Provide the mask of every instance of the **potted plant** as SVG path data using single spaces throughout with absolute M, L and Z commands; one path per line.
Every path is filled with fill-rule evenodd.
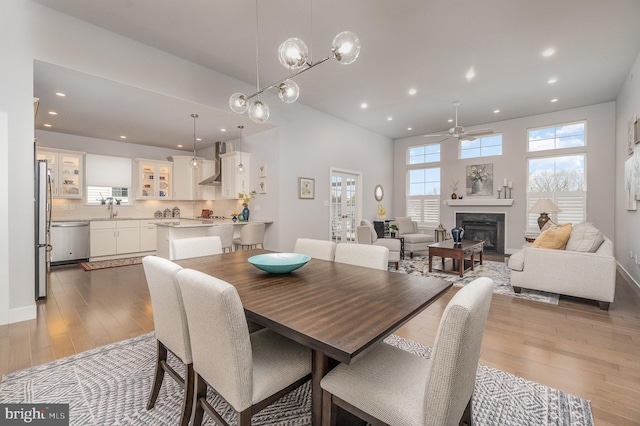
M 121 201 L 123 200 L 116 198 L 115 199 L 117 205 L 121 205 Z
M 399 229 L 396 224 L 392 224 L 390 225 L 389 226 L 390 234 L 392 238 L 395 238 L 396 234 L 397 233 Z

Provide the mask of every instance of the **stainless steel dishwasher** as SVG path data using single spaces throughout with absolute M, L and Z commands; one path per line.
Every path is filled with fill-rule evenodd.
M 89 221 L 76 221 L 72 222 L 51 222 L 50 239 L 52 247 L 50 260 L 52 266 L 78 262 L 79 261 L 84 261 L 89 259 L 90 236 L 89 227 Z

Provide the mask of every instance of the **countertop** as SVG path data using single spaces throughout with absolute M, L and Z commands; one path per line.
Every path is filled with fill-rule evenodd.
M 177 228 L 206 227 L 226 224 L 243 225 L 250 223 L 261 223 L 270 224 L 274 221 L 266 220 L 236 221 L 236 223 L 229 219 L 217 220 L 213 220 L 194 218 L 182 218 L 178 220 L 169 221 L 165 221 L 155 224 L 159 226 Z

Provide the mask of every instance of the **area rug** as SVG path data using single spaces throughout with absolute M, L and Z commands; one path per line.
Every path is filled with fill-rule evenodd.
M 84 270 L 89 271 L 118 267 L 125 266 L 137 265 L 142 263 L 142 257 L 133 257 L 129 258 L 100 261 L 86 262 L 81 262 L 77 264 Z
M 510 270 L 505 262 L 501 262 L 484 260 L 482 265 L 476 264 L 473 271 L 469 270 L 465 272 L 462 278 L 456 274 L 439 272 L 435 271 L 428 273 L 428 257 L 424 256 L 414 256 L 414 259 L 409 259 L 401 260 L 397 272 L 394 266 L 390 266 L 389 270 L 395 272 L 416 275 L 441 278 L 458 286 L 463 286 L 479 277 L 490 277 L 494 282 L 494 293 L 502 294 L 525 299 L 554 304 L 558 304 L 559 296 L 558 294 L 526 289 L 522 289 L 522 293 L 515 293 L 510 282 Z M 434 257 L 433 262 L 433 267 L 439 268 L 441 264 L 441 259 Z
M 155 409 L 147 411 L 145 407 L 152 382 L 156 347 L 153 332 L 3 376 L 0 386 L 0 403 L 70 403 L 70 425 L 174 425 L 178 423 L 182 398 L 182 389 L 166 375 Z M 488 426 L 518 425 L 551 425 L 592 426 L 593 420 L 589 401 L 562 392 L 490 367 L 479 365 L 473 399 L 474 411 L 474 424 Z M 310 382 L 253 416 L 253 425 L 310 425 Z M 431 348 L 392 334 L 385 342 L 426 358 L 430 356 Z M 230 424 L 235 424 L 234 413 L 210 388 L 208 398 Z M 170 354 L 169 363 L 181 373 L 180 363 Z M 214 424 L 206 415 L 207 425 Z

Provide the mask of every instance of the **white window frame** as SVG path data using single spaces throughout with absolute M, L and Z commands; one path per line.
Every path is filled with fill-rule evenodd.
M 410 164 L 411 159 L 410 155 L 410 151 L 415 148 L 431 145 L 438 145 L 438 153 L 441 154 L 441 143 L 424 144 L 407 147 L 406 154 L 406 182 L 405 197 L 406 195 L 405 211 L 406 215 L 412 218 L 421 228 L 430 227 L 436 228 L 440 221 L 441 177 L 440 154 L 437 161 Z M 410 175 L 412 170 L 438 169 L 439 173 L 439 185 L 437 185 L 438 194 L 410 195 Z
M 123 189 L 127 189 L 128 196 L 126 197 L 113 195 L 114 190 L 120 189 L 121 187 L 95 186 L 91 186 L 87 185 L 86 190 L 86 205 L 101 205 L 102 203 L 100 197 L 101 195 L 103 199 L 114 198 L 114 204 L 116 204 L 115 199 L 121 200 L 121 205 L 131 205 L 131 188 L 122 188 Z
M 578 223 L 587 220 L 587 141 L 587 120 L 563 123 L 555 125 L 543 126 L 527 129 L 527 188 L 526 201 L 527 205 L 526 216 L 527 232 L 540 232 L 537 220 L 540 214 L 528 212 L 537 200 L 544 198 L 551 199 L 562 212 L 550 213 L 549 217 L 556 223 Z M 584 176 L 583 188 L 579 190 L 569 191 L 530 192 L 530 161 L 537 159 L 555 159 L 582 154 L 584 166 L 583 172 Z M 578 123 L 582 123 L 584 127 L 584 145 L 576 147 L 562 148 L 555 148 L 542 150 L 530 151 L 530 132 L 536 130 L 561 127 Z
M 527 153 L 546 153 L 543 155 L 548 155 L 549 152 L 563 150 L 569 150 L 586 148 L 587 144 L 587 120 L 579 120 L 576 121 L 536 127 L 527 129 Z M 582 146 L 572 147 L 567 148 L 563 147 L 557 148 L 557 140 L 563 136 L 558 136 L 556 132 L 554 139 L 554 148 L 532 150 L 530 144 L 530 135 L 532 131 L 536 131 L 546 129 L 554 129 L 555 133 L 559 127 L 575 125 L 576 124 L 582 124 L 584 130 L 583 135 L 583 139 L 584 143 Z
M 467 159 L 488 157 L 495 156 L 502 156 L 503 141 L 503 137 L 502 133 L 497 133 L 493 134 L 480 137 L 476 138 L 473 142 L 477 141 L 480 143 L 480 147 L 462 149 L 463 140 L 460 140 L 458 144 L 458 159 L 462 159 L 467 160 Z M 500 136 L 500 154 L 483 154 L 483 148 L 487 149 L 491 147 L 499 146 L 497 145 L 483 146 L 483 140 L 495 137 Z M 480 149 L 480 155 L 476 156 L 463 157 L 463 151 L 469 151 L 472 149 Z

